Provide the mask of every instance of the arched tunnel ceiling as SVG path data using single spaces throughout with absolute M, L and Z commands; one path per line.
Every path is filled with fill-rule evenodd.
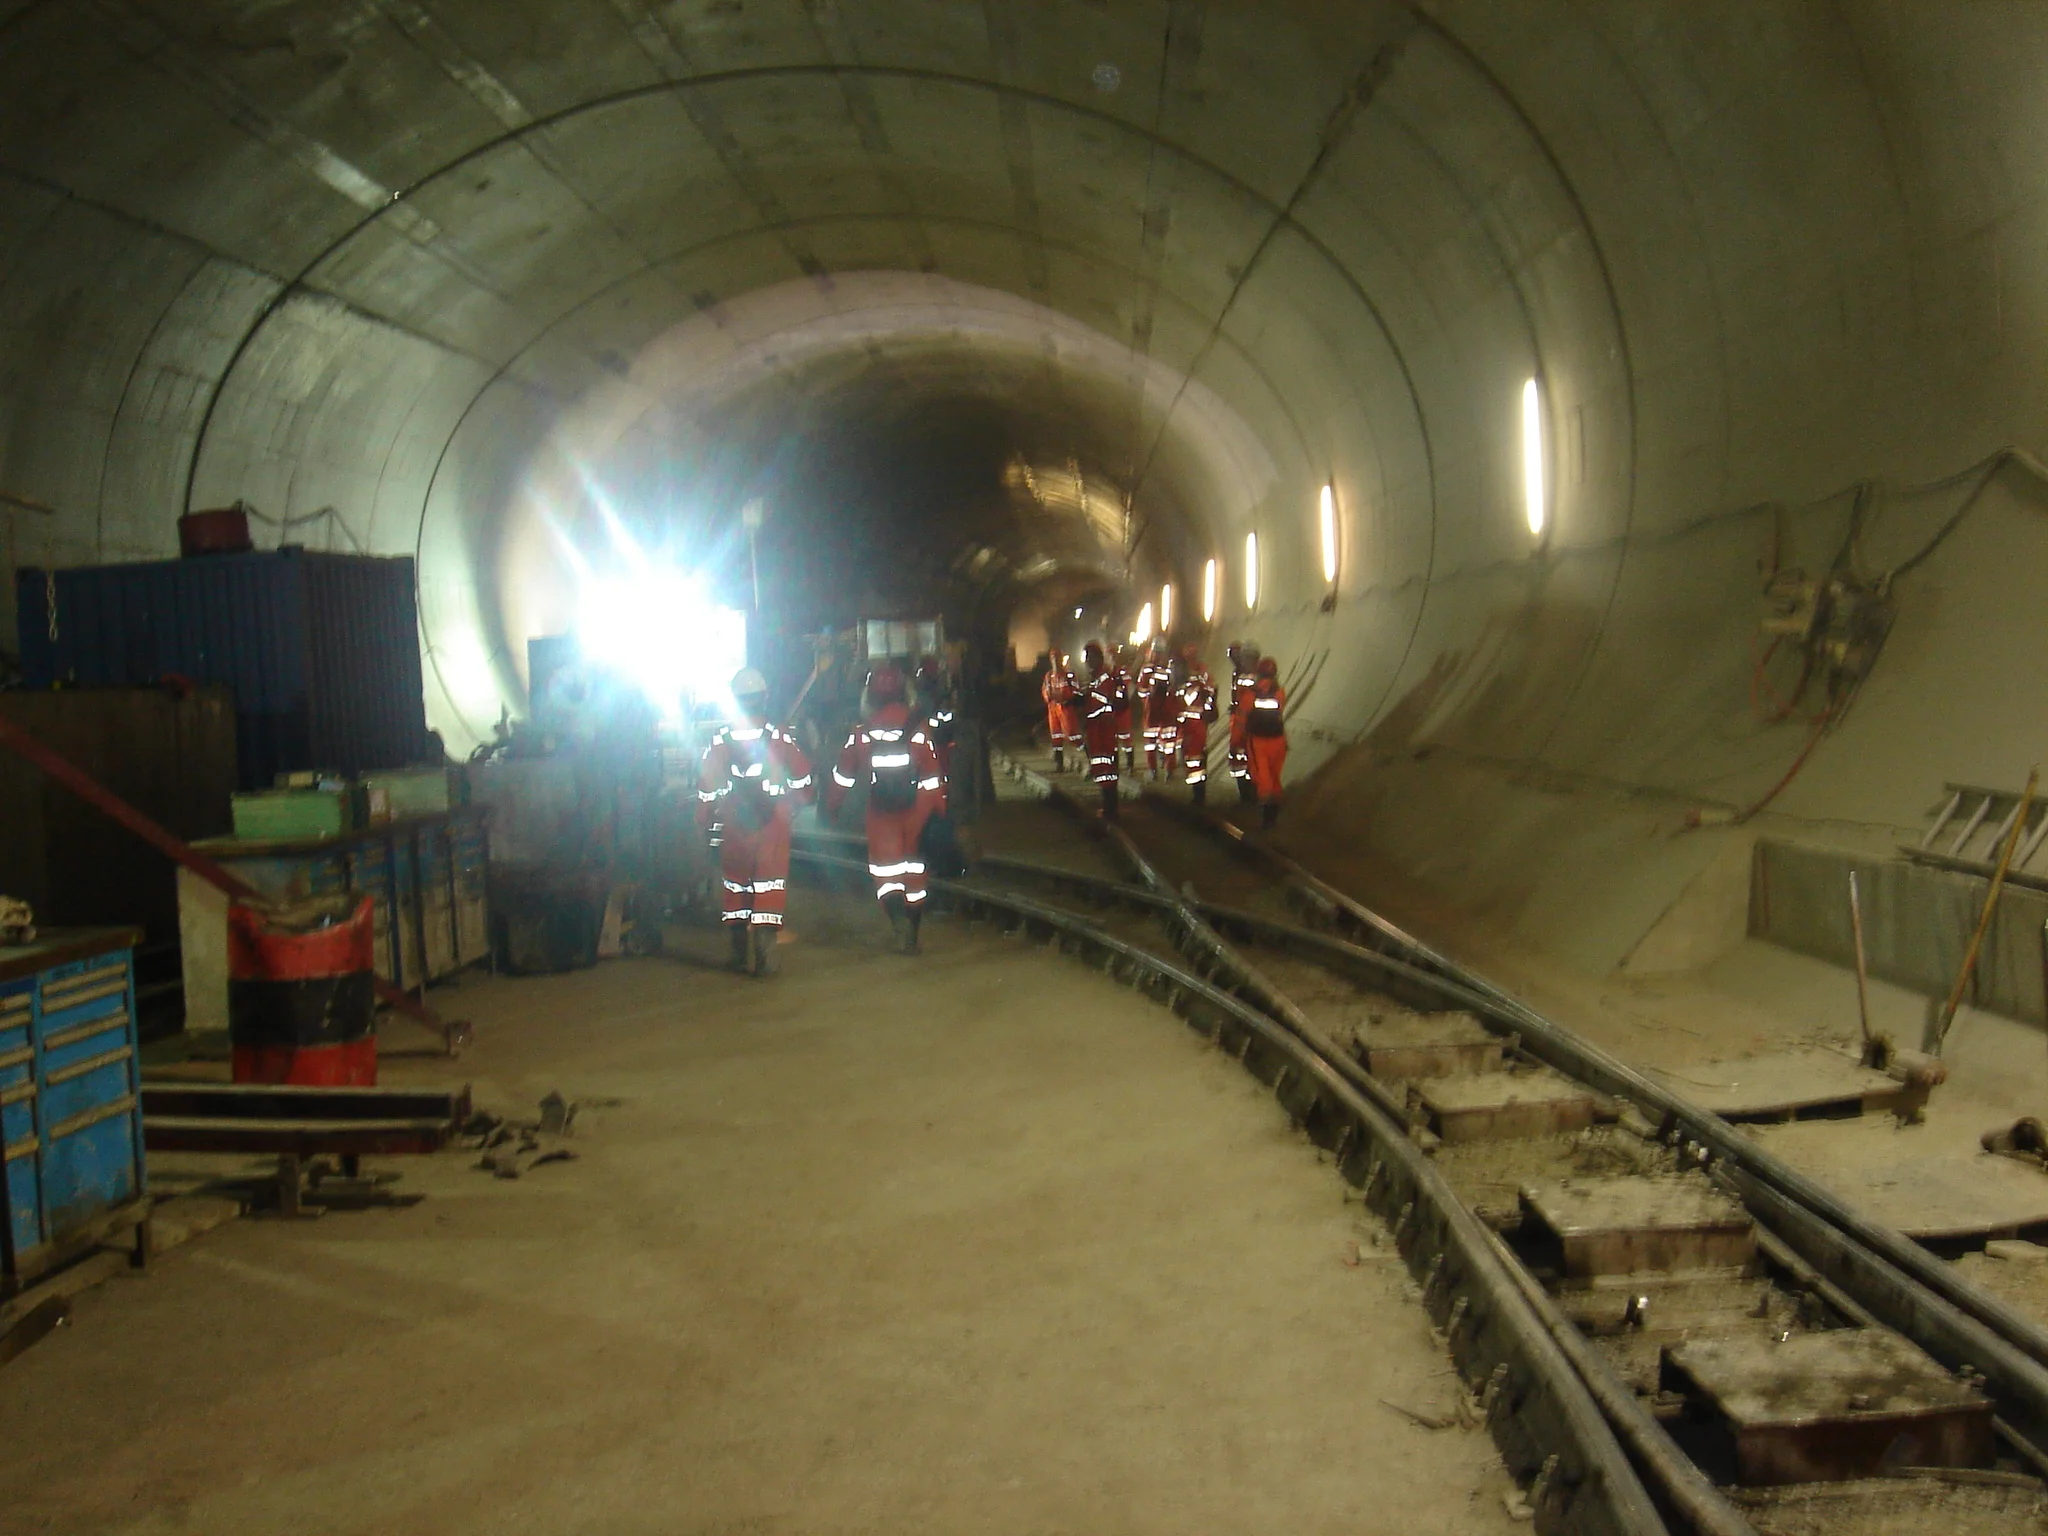
M 1131 502 L 1130 579 L 1191 581 L 1204 557 L 1230 570 L 1219 628 L 1258 635 L 1318 679 L 1301 708 L 1306 761 L 1345 742 L 1418 743 L 1665 791 L 1739 796 L 1777 776 L 1786 749 L 1743 717 L 1760 550 L 1839 543 L 1840 508 L 1772 514 L 1856 479 L 1926 479 L 2031 434 L 2048 400 L 2034 354 L 2007 341 L 2048 304 L 2030 242 L 2043 213 L 2038 72 L 2048 24 L 2033 8 L 1442 0 L 1442 4 L 1095 0 L 0 0 L 0 493 L 11 566 L 162 555 L 179 511 L 241 497 L 281 516 L 332 504 L 372 548 L 418 552 L 435 716 L 456 729 L 492 715 L 523 635 L 497 587 L 507 531 L 576 427 L 647 393 L 614 443 L 627 479 L 719 435 L 733 488 L 773 458 L 759 429 L 785 413 L 814 441 L 909 423 L 972 420 L 1026 458 L 1055 449 Z M 918 280 L 1090 336 L 1035 376 L 984 331 L 841 334 L 845 296 Z M 1980 697 L 1956 621 L 1908 594 L 1893 659 L 1859 706 L 1858 731 L 1927 740 L 1922 696 Z M 666 346 L 702 331 L 787 336 L 802 356 L 677 416 L 674 378 L 647 390 Z M 1940 775 L 1924 751 L 1865 751 L 1854 775 L 1817 763 L 1799 789 L 1817 813 L 1898 817 Z M 1553 519 L 1540 540 L 1521 523 L 1516 399 L 1529 376 L 1542 379 Z M 2020 561 L 1960 541 L 1953 558 L 1979 560 L 1969 608 L 2021 637 Z M 1267 472 L 1255 496 L 1220 490 L 1208 466 L 1215 418 L 1254 440 Z M 1105 555 L 1021 510 L 987 542 L 1082 562 Z M 1333 593 L 1322 580 L 1313 509 L 1323 483 L 1337 493 L 1344 555 Z M 1266 585 L 1253 615 L 1234 581 L 1244 535 L 1258 532 Z M 2013 777 L 2007 736 L 1982 748 L 1981 775 Z M 1909 507 L 1878 537 L 1911 549 L 1920 527 Z

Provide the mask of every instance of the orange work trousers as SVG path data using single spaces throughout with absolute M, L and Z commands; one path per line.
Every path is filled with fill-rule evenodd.
M 899 893 L 913 906 L 926 900 L 926 865 L 918 845 L 923 827 L 930 813 L 923 805 L 904 811 L 881 811 L 869 806 L 866 825 L 870 873 L 874 880 L 878 900 Z
M 784 920 L 786 885 L 790 860 L 790 817 L 781 809 L 760 829 L 747 829 L 728 822 L 722 829 L 719 853 L 723 891 L 723 922 L 780 927 Z
M 1287 753 L 1287 740 L 1284 735 L 1267 737 L 1248 734 L 1246 739 L 1251 777 L 1258 800 L 1266 804 L 1278 804 L 1282 797 L 1282 771 Z
M 1207 722 L 1198 718 L 1190 720 L 1184 719 L 1178 723 L 1178 742 L 1181 764 L 1187 783 L 1192 786 L 1205 783 L 1209 727 Z

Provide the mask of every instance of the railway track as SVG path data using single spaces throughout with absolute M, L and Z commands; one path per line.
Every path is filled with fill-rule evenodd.
M 2011 1530 L 2048 1509 L 2034 1476 L 2048 1468 L 2048 1341 L 2032 1323 L 1963 1284 L 1930 1254 L 1867 1223 L 1733 1131 L 1417 941 L 1276 853 L 1205 820 L 1146 821 L 1147 842 L 1216 840 L 1252 877 L 1233 886 L 1280 886 L 1314 927 L 1207 900 L 1170 880 L 1124 828 L 1098 832 L 1128 880 L 990 856 L 964 882 L 934 882 L 936 904 L 1081 957 L 1163 1003 L 1245 1065 L 1385 1224 L 1541 1531 L 1755 1533 Z M 1731 1369 L 1795 1369 L 1826 1382 L 1845 1367 L 1881 1396 L 1888 1381 L 1928 1411 L 1887 1417 L 1879 1410 L 1745 1429 L 1726 1407 Z M 865 882 L 855 840 L 813 836 L 799 842 L 799 867 L 827 878 Z M 1995 1431 L 1999 1469 L 1912 1468 L 1915 1460 L 1986 1462 Z M 1038 792 L 1093 820 L 1046 778 L 1010 764 Z M 1892 1436 L 1870 1468 L 1872 1434 Z M 1791 1486 L 1721 1491 L 1744 1480 Z

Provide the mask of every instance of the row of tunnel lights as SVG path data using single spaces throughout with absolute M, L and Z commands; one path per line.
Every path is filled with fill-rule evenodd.
M 1533 376 L 1525 382 L 1521 396 L 1521 447 L 1525 516 L 1531 536 L 1540 537 L 1547 521 L 1546 454 L 1541 387 Z M 1321 487 L 1319 499 L 1319 528 L 1324 581 L 1334 587 L 1339 571 L 1339 544 L 1334 487 L 1327 483 Z M 1244 557 L 1245 605 L 1248 612 L 1257 609 L 1260 573 L 1258 534 L 1254 531 L 1246 533 Z M 1202 616 L 1205 623 L 1215 618 L 1222 578 L 1219 561 L 1212 557 L 1205 562 L 1202 586 Z M 1172 630 L 1174 589 L 1170 581 L 1162 585 L 1157 607 L 1158 631 L 1163 635 Z M 1131 641 L 1142 644 L 1152 636 L 1154 607 L 1149 601 L 1142 609 Z

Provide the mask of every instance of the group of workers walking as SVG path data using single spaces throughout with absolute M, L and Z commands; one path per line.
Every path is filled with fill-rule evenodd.
M 1185 646 L 1176 665 L 1165 640 L 1155 640 L 1134 678 L 1117 652 L 1092 639 L 1083 648 L 1084 675 L 1073 672 L 1070 658 L 1053 653 L 1041 683 L 1055 772 L 1084 771 L 1101 792 L 1103 817 L 1117 820 L 1120 777 L 1137 774 L 1135 720 L 1142 720 L 1147 775 L 1154 781 L 1173 778 L 1177 765 L 1197 805 L 1205 804 L 1210 725 L 1218 719 L 1218 689 L 1196 645 Z M 1276 663 L 1248 642 L 1230 645 L 1228 766 L 1243 802 L 1260 804 L 1265 827 L 1276 824 L 1282 795 L 1281 776 L 1286 755 L 1285 696 Z
M 926 827 L 946 810 L 953 713 L 942 675 L 934 663 L 918 669 L 915 704 L 903 668 L 884 662 L 868 673 L 860 717 L 840 751 L 825 791 L 824 814 L 837 820 L 852 793 L 864 789 L 868 870 L 897 948 L 916 954 L 927 893 Z M 769 976 L 784 915 L 794 815 L 816 797 L 812 765 L 792 733 L 769 719 L 766 680 L 748 667 L 731 681 L 736 717 L 716 733 L 701 762 L 697 820 L 718 858 L 733 968 Z M 1101 792 L 1103 817 L 1118 819 L 1120 777 L 1137 773 L 1137 735 L 1142 732 L 1147 772 L 1154 781 L 1182 774 L 1197 805 L 1205 803 L 1210 727 L 1219 717 L 1219 689 L 1195 645 L 1187 645 L 1176 663 L 1164 640 L 1155 641 L 1134 677 L 1117 653 L 1095 640 L 1085 645 L 1083 677 L 1055 653 L 1042 682 L 1056 772 L 1084 771 Z M 1287 747 L 1284 691 L 1274 661 L 1248 642 L 1229 646 L 1227 763 L 1243 801 L 1259 803 L 1265 827 L 1276 823 Z
M 759 671 L 746 667 L 731 682 L 736 718 L 717 732 L 703 757 L 698 786 L 698 825 L 717 854 L 723 893 L 723 922 L 730 936 L 732 967 L 764 978 L 774 972 L 774 950 L 784 918 L 792 825 L 796 811 L 815 798 L 812 766 L 793 735 L 768 719 L 767 684 Z M 840 752 L 825 793 L 825 815 L 837 819 L 850 792 L 864 786 L 869 871 L 896 945 L 906 953 L 917 953 L 927 890 L 922 838 L 932 817 L 945 811 L 953 712 L 937 667 L 921 668 L 916 712 L 903 669 L 885 662 L 867 676 L 862 713 Z

